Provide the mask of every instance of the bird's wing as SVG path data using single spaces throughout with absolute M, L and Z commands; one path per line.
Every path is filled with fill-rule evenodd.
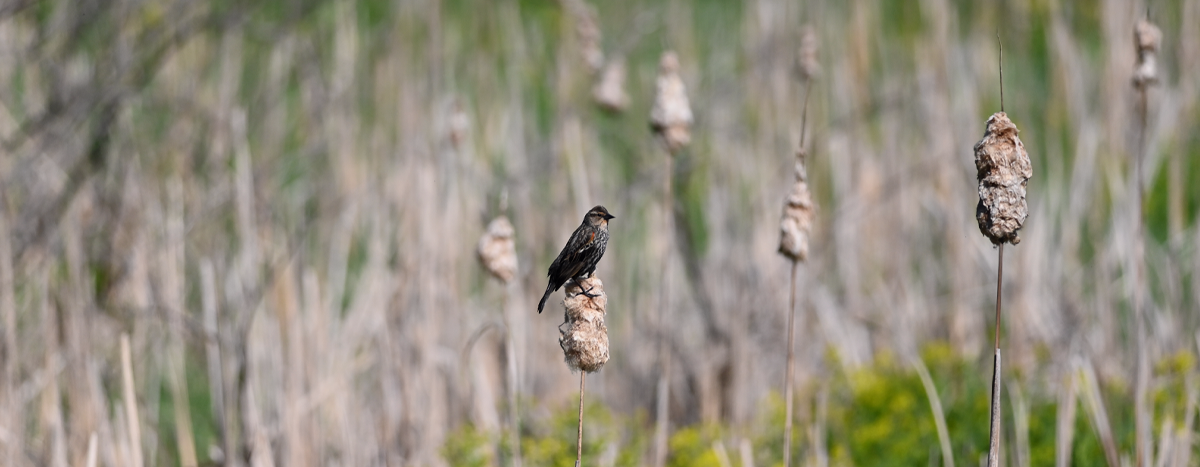
M 584 258 L 588 255 L 588 251 L 595 247 L 595 232 L 587 232 L 587 225 L 581 225 L 572 235 L 568 242 L 552 264 L 548 272 L 548 276 L 556 276 L 566 279 L 573 278 L 582 270 Z

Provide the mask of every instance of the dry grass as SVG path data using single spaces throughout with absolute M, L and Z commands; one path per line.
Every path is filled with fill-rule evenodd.
M 600 201 L 622 215 L 598 274 L 609 279 L 608 330 L 614 358 L 588 384 L 589 397 L 618 413 L 652 411 L 659 377 L 670 383 L 669 427 L 710 421 L 732 427 L 724 446 L 746 459 L 763 448 L 742 445 L 764 399 L 784 377 L 783 322 L 789 264 L 777 258 L 779 189 L 792 181 L 790 159 L 802 97 L 794 84 L 796 25 L 810 19 L 822 41 L 822 71 L 809 112 L 814 159 L 808 168 L 819 213 L 801 306 L 812 310 L 797 352 L 797 380 L 810 382 L 869 364 L 882 351 L 912 356 L 924 342 L 944 340 L 985 370 L 995 253 L 973 224 L 970 148 L 997 97 L 993 35 L 999 20 L 1020 29 L 1006 52 L 1007 111 L 1038 132 L 1024 141 L 1037 156 L 1022 243 L 1006 250 L 1006 271 L 1022 280 L 1005 289 L 1007 365 L 1026 395 L 1075 399 L 1103 435 L 1106 391 L 1131 388 L 1137 353 L 1128 329 L 1136 221 L 1131 215 L 1135 104 L 1128 82 L 1137 60 L 1129 36 L 1144 9 L 1132 3 L 1106 0 L 1087 12 L 1061 4 L 961 4 L 934 0 L 897 12 L 886 2 L 594 2 L 603 47 L 646 22 L 645 36 L 624 49 L 630 110 L 618 117 L 593 111 L 590 93 L 595 77 L 578 53 L 580 39 L 557 3 L 533 2 L 302 2 L 290 7 L 112 0 L 90 13 L 85 2 L 49 1 L 22 9 L 0 8 L 0 315 L 3 319 L 0 465 L 86 465 L 92 448 L 99 466 L 178 464 L 189 415 L 197 463 L 221 458 L 229 465 L 441 465 L 446 434 L 464 424 L 500 429 L 507 369 L 499 293 L 473 256 L 496 194 L 507 188 L 519 267 L 512 284 L 515 378 L 528 421 L 574 403 L 575 383 L 559 359 L 553 319 L 537 316 L 532 305 L 560 235 L 578 221 L 574 214 Z M 1146 360 L 1194 349 L 1200 321 L 1200 231 L 1194 218 L 1200 57 L 1200 1 L 1185 0 L 1156 7 L 1163 37 L 1146 138 Z M 677 213 L 660 204 L 662 162 L 646 129 L 660 51 L 677 50 L 695 118 L 689 150 L 676 161 Z M 1194 463 L 1195 403 L 1172 408 L 1173 445 L 1154 433 L 1153 448 Z M 671 368 L 658 366 L 657 279 L 663 266 L 671 276 Z M 1119 437 L 1107 436 L 1117 458 L 1132 455 Z M 819 411 L 799 411 L 798 426 L 816 425 Z M 122 334 L 128 335 L 129 363 L 122 365 Z M 1147 393 L 1166 388 L 1152 373 Z M 676 262 L 658 263 L 676 245 Z M 1151 427 L 1169 419 L 1159 407 Z

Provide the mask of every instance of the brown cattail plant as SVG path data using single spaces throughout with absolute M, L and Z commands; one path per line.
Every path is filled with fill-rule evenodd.
M 1160 29 L 1154 24 L 1146 19 L 1140 19 L 1136 25 L 1134 31 L 1134 41 L 1137 52 L 1137 63 L 1133 78 L 1134 86 L 1141 87 L 1156 84 L 1158 80 L 1156 59 L 1162 36 Z
M 974 146 L 979 198 L 976 215 L 980 231 L 996 245 L 1004 243 L 1018 244 L 1020 240 L 1018 234 L 1028 214 L 1026 198 L 1027 181 L 1032 175 L 1032 166 L 1028 155 L 1018 135 L 1019 130 L 1002 110 L 992 115 L 987 121 L 984 137 Z
M 805 26 L 801 28 L 800 44 L 797 67 L 801 78 L 806 82 L 820 77 L 822 70 L 821 66 L 818 60 L 819 42 L 818 36 L 815 30 L 810 26 Z
M 809 249 L 809 237 L 813 226 L 816 207 L 807 184 L 805 137 L 808 98 L 812 82 L 820 72 L 820 66 L 816 59 L 818 51 L 816 35 L 811 28 L 805 27 L 802 32 L 800 55 L 800 66 L 801 76 L 805 82 L 805 93 L 801 123 L 801 136 L 794 167 L 795 180 L 785 200 L 780 223 L 780 242 L 778 251 L 792 262 L 789 300 L 785 382 L 784 388 L 785 406 L 784 449 L 784 467 L 790 467 L 793 411 L 794 330 L 797 277 L 800 263 L 807 260 Z
M 656 81 L 656 93 L 650 116 L 650 126 L 657 137 L 661 139 L 668 154 L 666 161 L 664 200 L 664 232 L 674 232 L 673 221 L 674 204 L 672 175 L 673 157 L 690 142 L 690 128 L 693 118 L 685 86 L 679 74 L 679 57 L 672 51 L 665 51 L 661 57 L 659 74 Z M 660 467 L 665 464 L 668 447 L 668 430 L 667 413 L 671 367 L 671 357 L 666 340 L 669 336 L 664 331 L 660 335 L 659 348 L 661 369 L 657 386 L 656 403 L 656 419 L 653 466 Z M 673 250 L 668 248 L 661 263 L 662 283 L 659 288 L 661 301 L 659 320 L 661 329 L 666 330 L 667 314 L 671 310 L 669 266 Z
M 562 3 L 573 20 L 577 37 L 579 41 L 580 51 L 583 61 L 591 73 L 597 73 L 604 67 L 605 59 L 602 47 L 602 33 L 597 20 L 595 10 L 582 0 L 563 0 Z
M 977 175 L 979 200 L 976 211 L 978 225 L 982 234 L 999 247 L 998 258 L 994 342 L 994 366 L 991 392 L 989 467 L 999 467 L 999 463 L 1001 350 L 1000 343 L 1001 305 L 1004 243 L 1018 244 L 1020 239 L 1017 233 L 1023 225 L 1028 213 L 1026 194 L 1027 183 L 1032 174 L 1032 167 L 1028 154 L 1018 136 L 1019 131 L 1004 112 L 1003 91 L 1002 44 L 1000 50 L 1000 81 L 1001 111 L 994 114 L 987 120 L 984 137 L 974 146 Z
M 796 152 L 795 171 L 795 180 L 785 200 L 780 223 L 780 235 L 779 252 L 793 261 L 802 262 L 806 260 L 809 252 L 809 236 L 813 226 L 815 211 L 816 207 L 808 187 L 805 163 L 806 151 L 802 148 Z
M 482 266 L 494 277 L 507 286 L 503 311 L 505 323 L 505 341 L 508 378 L 508 392 L 511 428 L 513 433 L 511 452 L 511 465 L 518 466 L 522 465 L 519 442 L 519 415 L 517 407 L 518 395 L 516 352 L 514 328 L 517 324 L 509 314 L 507 302 L 511 288 L 507 287 L 518 274 L 518 262 L 515 247 L 515 229 L 506 216 L 500 215 L 489 223 L 477 246 L 477 256 Z M 505 209 L 507 202 L 507 196 L 505 192 L 501 197 L 501 210 Z
M 586 373 L 598 372 L 609 359 L 609 342 L 604 318 L 606 313 L 607 297 L 603 289 L 603 283 L 594 274 L 581 281 L 571 280 L 566 286 L 563 303 L 565 311 L 565 321 L 560 327 L 560 346 L 564 352 L 564 357 L 568 367 L 575 371 L 580 371 L 580 400 L 576 467 L 581 465 L 583 426 L 584 387 Z
M 625 91 L 626 71 L 624 61 L 620 58 L 611 60 L 605 65 L 600 77 L 593 90 L 593 99 L 602 109 L 612 112 L 623 112 L 629 104 L 629 97 Z
M 447 137 L 454 149 L 460 149 L 468 137 L 470 132 L 470 119 L 465 110 L 461 101 L 456 99 L 452 102 L 446 124 Z
M 506 216 L 501 215 L 492 220 L 488 225 L 486 230 L 478 242 L 477 253 L 478 258 L 483 267 L 494 277 L 507 284 L 516 276 L 518 265 L 514 239 L 515 229 Z
M 560 346 L 563 350 L 566 363 L 574 371 L 595 372 L 600 370 L 609 358 L 608 337 L 604 320 L 607 300 L 602 281 L 594 275 L 579 282 L 571 281 L 566 285 L 563 303 L 565 311 L 565 321 L 560 327 Z
M 785 399 L 784 462 L 785 467 L 790 466 L 792 420 L 793 404 L 794 332 L 796 285 L 799 263 L 807 259 L 809 248 L 809 237 L 814 223 L 815 205 L 808 187 L 805 163 L 806 153 L 802 146 L 796 153 L 795 172 L 795 180 L 785 200 L 780 223 L 780 243 L 778 251 L 792 262 L 788 319 L 787 358 L 784 395 Z
M 1137 350 L 1137 359 L 1134 394 L 1136 465 L 1149 465 L 1153 456 L 1151 450 L 1151 415 L 1147 403 L 1150 374 L 1145 338 L 1146 334 L 1144 313 L 1145 279 L 1144 227 L 1142 223 L 1144 193 L 1142 163 L 1146 142 L 1149 95 L 1149 88 L 1159 82 L 1156 59 L 1162 36 L 1161 29 L 1144 17 L 1136 23 L 1134 30 L 1134 43 L 1137 55 L 1137 61 L 1132 80 L 1137 91 L 1138 133 L 1134 164 L 1135 191 L 1134 216 L 1136 220 L 1134 258 L 1135 281 L 1133 301 Z
M 673 154 L 690 143 L 690 128 L 693 121 L 693 117 L 686 91 L 686 87 L 679 73 L 680 66 L 678 57 L 674 51 L 665 51 L 660 60 L 660 69 L 656 84 L 656 93 L 650 117 L 651 128 L 662 138 L 669 152 Z

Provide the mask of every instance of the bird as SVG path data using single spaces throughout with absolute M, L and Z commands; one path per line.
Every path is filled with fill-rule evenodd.
M 608 221 L 614 218 L 605 207 L 598 205 L 588 211 L 579 227 L 573 233 L 565 246 L 550 266 L 547 273 L 549 280 L 543 296 L 538 306 L 538 312 L 541 313 L 550 294 L 563 286 L 567 281 L 585 278 L 593 274 L 597 264 L 604 254 L 609 238 Z M 585 296 L 589 292 L 584 290 Z

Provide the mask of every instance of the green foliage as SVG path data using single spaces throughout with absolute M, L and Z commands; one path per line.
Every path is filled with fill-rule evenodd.
M 669 442 L 670 456 L 667 464 L 672 467 L 721 467 L 720 462 L 714 449 L 714 442 L 720 439 L 721 427 L 713 425 L 688 427 L 677 431 L 671 436 Z
M 825 445 L 832 465 L 879 466 L 910 465 L 942 465 L 942 455 L 928 396 L 913 366 L 884 353 L 869 366 L 797 388 L 791 459 L 798 465 L 813 455 L 809 431 L 819 390 L 829 393 Z M 944 411 L 953 454 L 958 465 L 971 465 L 987 454 L 989 431 L 990 361 L 965 361 L 947 345 L 936 343 L 926 346 L 920 354 L 934 381 Z M 644 417 L 615 414 L 597 402 L 586 405 L 584 448 L 584 461 L 616 454 L 615 466 L 638 466 L 650 455 L 653 426 Z M 1053 465 L 1056 457 L 1058 402 L 1057 387 L 1048 392 L 1028 387 L 1017 377 L 1006 384 L 1003 394 L 1003 438 L 1011 453 L 1016 447 L 1014 411 L 1017 395 L 1010 391 L 1011 385 L 1020 385 L 1028 419 L 1029 465 Z M 577 419 L 576 406 L 564 406 L 543 420 L 531 420 L 521 433 L 524 461 L 531 466 L 572 466 L 575 458 Z M 698 425 L 680 428 L 669 438 L 668 466 L 721 466 L 715 445 L 736 446 L 742 435 L 731 436 L 732 426 Z M 1184 350 L 1155 364 L 1155 437 L 1163 419 L 1170 416 L 1178 423 L 1183 419 L 1186 378 L 1195 378 L 1197 356 Z M 507 457 L 508 444 L 502 436 L 466 426 L 450 435 L 442 453 L 452 466 L 493 465 L 498 456 Z M 785 400 L 774 392 L 761 401 L 762 412 L 748 432 L 757 465 L 782 466 L 782 429 L 785 417 Z M 1120 453 L 1130 453 L 1133 447 L 1132 396 L 1117 384 L 1102 384 L 1101 391 Z M 1081 399 L 1077 405 L 1070 465 L 1106 465 L 1103 447 Z M 731 464 L 740 465 L 740 457 L 731 454 Z
M 615 455 L 613 465 L 621 467 L 641 465 L 641 454 L 646 451 L 646 441 L 652 436 L 638 417 L 618 417 L 599 403 L 585 404 L 583 456 L 585 460 Z M 522 458 L 526 465 L 572 467 L 576 458 L 578 419 L 577 407 L 564 406 L 545 419 L 533 421 L 522 426 L 521 441 Z M 450 466 L 465 467 L 503 464 L 497 459 L 507 459 L 511 454 L 510 433 L 485 432 L 471 425 L 466 425 L 451 433 L 442 448 L 442 455 Z
M 467 424 L 450 434 L 442 448 L 442 455 L 449 465 L 457 467 L 479 467 L 496 465 L 493 436 L 479 430 L 472 425 Z
M 932 463 L 930 457 L 938 455 L 938 440 L 920 379 L 912 372 L 900 366 L 885 356 L 879 359 L 874 367 L 861 370 L 836 383 L 837 402 L 831 408 L 831 440 L 844 445 L 851 461 L 857 466 L 886 465 L 924 465 Z M 982 426 L 987 427 L 985 410 Z

